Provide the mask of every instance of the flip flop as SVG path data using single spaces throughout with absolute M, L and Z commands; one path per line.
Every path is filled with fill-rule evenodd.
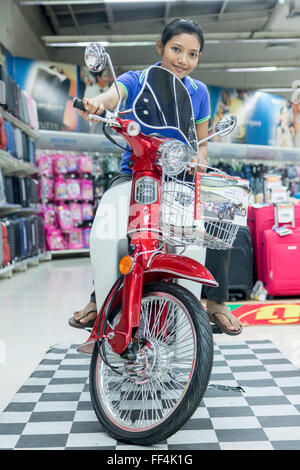
M 71 317 L 70 319 L 69 317 L 69 325 L 72 327 L 80 329 L 89 328 L 93 327 L 94 324 L 96 319 L 92 320 L 89 321 L 85 323 L 81 323 L 78 321 L 73 318 L 75 317 Z M 93 309 L 89 311 L 88 311 L 84 317 L 81 318 L 85 318 L 89 313 L 95 312 L 96 314 L 98 313 L 97 310 Z
M 244 327 L 240 326 L 239 330 L 233 331 L 226 328 L 222 322 L 218 319 L 216 315 L 220 315 L 221 314 L 227 317 L 231 324 L 233 324 L 232 322 L 232 318 L 233 316 L 231 312 L 224 312 L 217 311 L 213 313 L 207 312 L 210 321 L 220 328 L 223 332 L 229 335 L 235 336 L 241 334 L 243 328 Z

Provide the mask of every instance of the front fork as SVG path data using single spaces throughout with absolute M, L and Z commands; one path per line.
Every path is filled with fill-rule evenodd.
M 135 244 L 134 261 L 132 271 L 128 274 L 124 275 L 123 282 L 121 304 L 121 317 L 119 323 L 112 328 L 109 323 L 105 329 L 105 333 L 103 336 L 107 338 L 112 348 L 115 353 L 126 357 L 126 352 L 130 350 L 135 333 L 140 324 L 140 318 L 144 281 L 144 273 L 147 268 L 148 262 L 150 258 L 151 252 L 158 249 L 158 240 L 154 239 L 148 239 L 146 246 L 139 240 L 133 238 L 131 242 Z M 111 312 L 107 312 L 107 308 L 114 293 L 114 290 L 108 300 L 106 308 L 100 324 L 100 331 L 103 331 L 105 319 Z

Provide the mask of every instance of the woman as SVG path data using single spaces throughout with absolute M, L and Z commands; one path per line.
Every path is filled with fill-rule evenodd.
M 201 81 L 193 80 L 189 76 L 197 65 L 203 49 L 204 41 L 202 30 L 196 22 L 188 19 L 175 19 L 164 28 L 161 39 L 157 41 L 156 49 L 162 60 L 157 64 L 169 70 L 182 80 L 190 95 L 193 108 L 198 142 L 208 136 L 208 125 L 210 117 L 209 95 L 207 88 Z M 208 268 L 220 284 L 220 288 L 209 288 L 206 292 L 208 298 L 207 305 L 207 312 L 211 321 L 219 325 L 224 332 L 232 335 L 239 334 L 243 329 L 238 319 L 231 314 L 224 301 L 228 300 L 227 275 L 229 260 L 229 251 L 213 253 L 213 250 L 208 250 L 207 263 Z M 120 76 L 117 81 L 122 100 L 126 99 L 126 109 L 131 109 L 133 101 L 141 89 L 145 75 L 144 71 L 130 71 Z M 88 114 L 101 115 L 105 109 L 114 109 L 118 102 L 118 94 L 114 84 L 108 91 L 92 99 L 84 99 L 83 103 L 87 112 L 78 111 L 82 117 L 88 119 Z M 72 326 L 84 328 L 93 324 L 97 314 L 97 309 L 93 292 L 90 301 L 86 307 L 80 311 L 74 313 L 74 318 L 69 321 Z M 131 171 L 128 165 L 130 154 L 130 148 L 123 153 L 120 173 L 113 181 L 112 186 L 131 179 Z M 198 149 L 198 161 L 199 169 L 207 160 L 207 143 L 203 143 Z M 154 131 L 149 129 L 149 134 Z

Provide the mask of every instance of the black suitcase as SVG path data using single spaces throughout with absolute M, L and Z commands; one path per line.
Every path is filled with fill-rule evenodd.
M 37 216 L 31 216 L 30 218 L 31 222 L 32 234 L 32 255 L 34 256 L 38 255 L 39 251 L 39 228 L 38 223 Z
M 16 260 L 21 260 L 23 256 L 22 257 L 22 253 L 21 238 L 22 240 L 21 233 L 21 228 L 19 219 L 18 218 L 12 222 L 15 224 L 13 224 L 15 232 L 15 246 L 16 256 Z
M 22 136 L 23 150 L 23 160 L 29 162 L 30 157 L 29 152 L 29 140 L 28 135 L 22 132 Z
M 46 243 L 45 230 L 43 221 L 42 217 L 38 216 L 37 215 L 38 233 L 38 247 L 39 253 L 44 252 L 46 248 Z
M 10 247 L 10 254 L 11 262 L 15 262 L 17 260 L 16 243 L 16 222 L 13 220 L 8 220 L 7 225 L 8 238 L 8 242 Z
M 19 204 L 26 208 L 27 204 L 27 195 L 26 190 L 25 177 L 12 177 L 13 183 L 13 184 L 14 204 Z
M 10 176 L 4 176 L 4 188 L 6 200 L 7 204 L 14 204 L 14 197 L 13 182 L 13 178 Z
M 31 217 L 24 217 L 24 224 L 26 236 L 25 255 L 26 258 L 32 257 L 33 255 L 33 241 L 32 222 L 30 218 Z
M 234 300 L 245 297 L 248 300 L 253 287 L 253 252 L 251 236 L 249 226 L 244 227 L 240 227 L 238 231 L 237 236 L 233 244 L 231 251 L 228 279 L 229 295 L 230 300 Z

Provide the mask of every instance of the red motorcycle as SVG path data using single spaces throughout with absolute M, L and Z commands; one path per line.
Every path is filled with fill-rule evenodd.
M 177 282 L 180 278 L 215 287 L 216 281 L 204 266 L 194 259 L 177 253 L 179 246 L 183 251 L 190 245 L 207 246 L 218 249 L 231 248 L 239 225 L 206 219 L 201 198 L 210 193 L 213 181 L 221 181 L 222 185 L 245 189 L 238 178 L 231 178 L 224 174 L 197 173 L 195 159 L 198 146 L 190 97 L 185 87 L 177 77 L 163 67 L 153 66 L 147 69 L 144 85 L 131 110 L 119 112 L 119 104 L 114 113 L 107 113 L 106 117 L 92 116 L 104 123 L 105 133 L 108 126 L 123 138 L 133 151 L 130 160 L 133 181 L 108 190 L 105 196 L 116 202 L 120 194 L 129 196 L 127 213 L 122 215 L 126 223 L 126 252 L 119 259 L 119 276 L 110 269 L 111 265 L 98 254 L 102 250 L 103 256 L 115 257 L 112 248 L 102 249 L 107 241 L 101 234 L 104 219 L 96 215 L 91 234 L 91 255 L 97 303 L 99 312 L 89 338 L 78 350 L 92 355 L 89 381 L 92 403 L 99 421 L 114 438 L 131 444 L 150 445 L 163 441 L 180 429 L 198 407 L 209 382 L 213 360 L 213 347 L 212 328 L 207 315 L 198 298 Z M 111 66 L 109 57 L 103 48 L 97 43 L 90 46 L 86 52 L 86 62 L 93 71 L 101 69 L 107 60 Z M 225 135 L 233 130 L 236 120 L 230 114 L 218 125 L 216 134 Z M 158 129 L 156 135 L 146 135 L 143 131 L 147 126 Z M 103 298 L 103 285 L 108 278 L 113 280 Z M 84 109 L 81 101 L 76 99 L 73 106 Z M 134 119 L 121 119 L 127 113 L 132 113 Z M 150 124 L 146 121 L 152 113 L 156 120 Z

